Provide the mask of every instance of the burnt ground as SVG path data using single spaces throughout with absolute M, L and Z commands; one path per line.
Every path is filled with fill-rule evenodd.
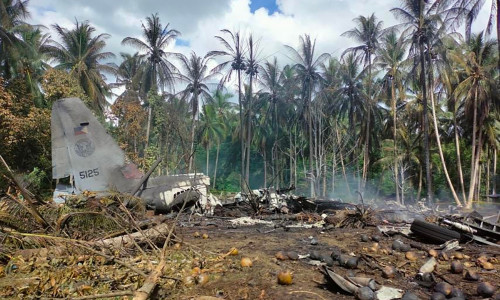
M 181 223 L 187 226 L 178 229 L 177 236 L 182 240 L 181 247 L 189 247 L 197 251 L 192 267 L 200 266 L 202 272 L 208 275 L 208 282 L 175 290 L 170 296 L 175 299 L 195 299 L 201 296 L 218 296 L 227 299 L 354 299 L 354 296 L 343 293 L 326 283 L 321 267 L 311 265 L 309 257 L 298 260 L 277 260 L 275 256 L 278 251 L 294 251 L 303 256 L 314 250 L 329 255 L 336 247 L 344 253 L 366 258 L 366 260 L 361 259 L 357 269 L 349 270 L 336 264 L 331 269 L 342 275 L 353 275 L 373 278 L 380 284 L 414 292 L 421 299 L 429 299 L 432 292 L 432 287 L 424 287 L 415 280 L 418 269 L 430 258 L 425 250 L 438 246 L 418 242 L 399 235 L 390 237 L 382 235 L 376 227 L 366 227 L 362 229 L 336 228 L 327 231 L 322 228 L 289 228 L 286 232 L 283 227 L 274 228 L 266 225 L 235 226 L 226 220 L 201 218 Z M 434 273 L 437 282 L 445 281 L 462 290 L 468 299 L 482 299 L 476 293 L 478 282 L 464 280 L 463 274 L 451 274 L 450 269 L 451 260 L 459 257 L 466 270 L 475 270 L 481 277 L 479 282 L 484 281 L 496 284 L 500 283 L 500 253 L 494 247 L 467 243 L 458 255 L 455 251 L 449 252 L 447 256 L 438 260 L 438 265 Z M 411 250 L 417 254 L 417 261 L 406 260 L 405 253 L 391 250 L 392 242 L 397 239 L 424 248 Z M 285 286 L 277 284 L 277 273 L 286 270 L 293 271 L 293 284 Z M 484 270 L 476 264 L 476 260 L 481 253 L 486 254 L 493 266 L 493 270 Z M 398 273 L 395 278 L 385 279 L 377 267 L 392 266 L 397 267 Z M 380 237 L 378 252 L 370 250 L 374 242 L 362 242 L 360 238 L 362 234 Z M 238 249 L 238 255 L 225 257 L 214 261 L 203 261 L 203 257 L 225 254 L 233 247 Z M 241 257 L 249 257 L 253 262 L 253 266 L 249 268 L 240 267 Z M 311 236 L 318 241 L 318 245 L 311 245 Z M 202 234 L 208 234 L 208 239 L 201 238 Z
M 387 236 L 380 233 L 375 225 L 353 229 L 360 223 L 344 223 L 347 228 L 335 228 L 335 223 L 343 218 L 331 217 L 329 226 L 318 225 L 315 229 L 303 227 L 322 219 L 318 214 L 302 214 L 298 221 L 283 221 L 296 215 L 265 215 L 260 218 L 279 218 L 269 225 L 233 225 L 228 217 L 205 217 L 182 213 L 175 230 L 175 237 L 166 249 L 166 263 L 151 299 L 277 299 L 356 299 L 353 295 L 346 294 L 326 281 L 317 260 L 313 263 L 307 255 L 313 253 L 320 256 L 328 256 L 335 250 L 360 258 L 356 269 L 347 269 L 336 262 L 330 269 L 343 276 L 369 277 L 375 279 L 379 284 L 412 292 L 422 299 L 430 299 L 433 283 L 419 283 L 415 277 L 420 267 L 429 259 L 428 250 L 437 246 L 400 235 Z M 159 257 L 147 243 L 131 244 L 110 252 L 90 241 L 86 243 L 38 234 L 16 234 L 5 240 L 3 246 L 14 245 L 20 250 L 14 252 L 0 251 L 0 299 L 132 299 L 132 294 L 144 284 L 144 279 L 136 269 L 150 275 L 158 265 Z M 483 299 L 477 295 L 477 287 L 480 282 L 487 281 L 498 286 L 500 282 L 500 251 L 495 247 L 470 243 L 459 245 L 464 248 L 459 251 L 453 250 L 438 258 L 437 269 L 433 272 L 436 282 L 447 282 L 463 291 L 468 299 Z M 408 245 L 412 243 L 412 250 L 416 255 L 414 260 L 407 259 L 404 252 L 392 250 L 393 242 L 398 239 Z M 289 285 L 278 285 L 277 274 L 281 271 L 293 271 L 293 283 Z M 276 255 L 279 251 L 286 252 L 293 251 L 303 257 L 297 260 L 277 260 Z M 453 260 L 459 260 L 465 267 L 464 273 L 451 274 L 450 265 Z M 396 277 L 388 279 L 383 278 L 381 269 L 393 265 L 397 270 Z M 482 278 L 478 281 L 466 281 L 463 275 L 466 270 L 476 271 Z M 244 256 L 252 261 L 252 267 L 241 267 L 241 260 Z M 121 296 L 104 297 L 110 293 L 122 293 Z M 375 250 L 373 237 L 380 239 Z M 165 222 L 170 226 L 174 220 L 168 217 Z M 239 252 L 235 255 L 229 254 L 233 247 Z M 156 242 L 158 247 L 163 246 L 163 239 Z M 361 242 L 362 234 L 366 236 L 367 242 Z M 379 219 L 374 225 L 384 223 Z M 335 216 L 343 216 L 340 210 Z M 496 294 L 497 300 L 500 292 L 497 288 Z M 119 264 L 116 259 L 120 259 L 124 264 Z M 312 246 L 312 239 L 318 242 Z M 91 244 L 94 250 L 89 252 Z

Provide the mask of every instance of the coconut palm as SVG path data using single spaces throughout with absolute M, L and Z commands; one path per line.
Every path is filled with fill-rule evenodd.
M 225 50 L 210 51 L 207 55 L 221 57 L 227 59 L 215 67 L 211 72 L 216 73 L 225 71 L 222 77 L 220 86 L 229 81 L 234 71 L 237 75 L 238 93 L 239 116 L 240 126 L 239 136 L 241 149 L 241 161 L 240 184 L 240 189 L 243 191 L 245 187 L 242 180 L 245 178 L 245 145 L 243 135 L 243 120 L 242 97 L 242 89 L 241 72 L 246 69 L 246 65 L 244 55 L 245 51 L 242 38 L 239 31 L 234 33 L 227 29 L 224 29 L 220 32 L 228 36 L 228 40 L 221 36 L 215 36 L 216 39 L 224 46 Z
M 138 93 L 141 88 L 141 78 L 143 74 L 144 70 L 144 62 L 143 56 L 137 52 L 132 55 L 125 53 L 120 53 L 122 60 L 119 66 L 116 67 L 116 82 L 111 85 L 114 88 L 120 87 L 124 87 L 126 91 L 133 91 Z
M 364 154 L 363 163 L 363 179 L 361 188 L 364 190 L 368 171 L 369 159 L 370 129 L 372 105 L 372 92 L 371 88 L 372 84 L 372 57 L 379 46 L 379 39 L 382 33 L 382 21 L 378 21 L 374 14 L 368 17 L 360 16 L 353 20 L 357 23 L 357 27 L 343 33 L 342 35 L 352 38 L 362 45 L 351 47 L 344 51 L 344 53 L 353 52 L 360 55 L 368 69 L 367 88 L 368 111 L 367 111 Z
M 202 109 L 203 111 L 201 115 L 200 122 L 200 127 L 201 143 L 206 151 L 206 175 L 209 176 L 209 156 L 210 150 L 213 141 L 219 146 L 224 135 L 225 125 L 222 119 L 219 117 L 215 106 L 211 104 L 205 104 Z M 215 187 L 215 177 L 213 185 Z
M 142 35 L 144 40 L 133 37 L 127 37 L 122 40 L 122 45 L 129 45 L 137 49 L 142 52 L 146 59 L 146 63 L 144 67 L 144 71 L 141 78 L 142 86 L 142 92 L 145 94 L 155 86 L 160 90 L 164 90 L 165 87 L 169 88 L 173 86 L 174 82 L 174 74 L 178 70 L 168 59 L 171 53 L 165 51 L 167 46 L 179 36 L 180 32 L 174 29 L 169 29 L 169 23 L 164 28 L 157 13 L 146 18 L 146 24 L 142 23 Z
M 74 29 L 66 29 L 56 24 L 52 26 L 56 31 L 61 41 L 60 43 L 53 40 L 49 41 L 49 45 L 47 47 L 48 55 L 57 63 L 56 68 L 65 70 L 77 79 L 85 92 L 92 100 L 95 109 L 102 111 L 108 104 L 106 100 L 106 96 L 110 95 L 110 90 L 103 72 L 114 74 L 115 68 L 110 64 L 103 63 L 102 61 L 114 57 L 114 53 L 101 51 L 107 46 L 105 40 L 110 37 L 108 34 L 100 34 L 94 37 L 95 28 L 88 23 L 88 21 L 80 22 L 76 21 Z
M 476 35 L 472 35 L 470 40 L 464 46 L 464 53 L 457 53 L 452 56 L 458 66 L 463 78 L 455 90 L 455 97 L 465 99 L 466 112 L 468 120 L 472 120 L 472 147 L 471 170 L 469 192 L 466 207 L 471 207 L 476 188 L 479 172 L 479 161 L 481 157 L 482 149 L 484 141 L 483 130 L 484 123 L 492 108 L 498 109 L 498 95 L 496 91 L 497 85 L 494 78 L 493 73 L 496 67 L 498 55 L 495 50 L 495 43 L 491 40 L 485 40 L 482 32 Z
M 222 125 L 220 128 L 221 138 L 216 140 L 217 144 L 216 155 L 216 159 L 215 163 L 212 187 L 216 188 L 217 173 L 219 157 L 221 143 L 226 139 L 230 126 L 228 117 L 233 107 L 233 103 L 229 102 L 229 99 L 234 95 L 227 93 L 223 93 L 221 89 L 217 89 L 212 97 L 208 101 L 211 106 L 213 106 L 216 112 L 216 116 L 218 123 Z
M 294 68 L 302 89 L 301 96 L 303 102 L 302 113 L 308 123 L 309 153 L 309 170 L 312 178 L 314 174 L 313 163 L 313 131 L 311 105 L 313 92 L 318 85 L 321 79 L 320 68 L 321 63 L 329 57 L 329 54 L 325 53 L 315 56 L 315 40 L 312 40 L 308 34 L 299 37 L 299 45 L 298 50 L 288 45 L 284 46 L 289 50 L 292 59 L 295 63 Z M 310 187 L 310 193 L 311 197 L 315 197 L 314 181 L 311 177 Z
M 433 5 L 427 0 L 403 0 L 400 7 L 392 8 L 391 11 L 395 16 L 403 22 L 396 26 L 404 28 L 404 34 L 411 43 L 409 52 L 414 61 L 414 65 L 420 67 L 420 82 L 422 93 L 422 103 L 423 107 L 422 114 L 422 118 L 424 138 L 425 167 L 426 175 L 427 201 L 432 201 L 432 186 L 430 164 L 429 136 L 428 123 L 428 95 L 426 71 L 428 67 L 426 63 L 425 50 L 428 41 L 437 30 L 438 24 L 441 21 L 440 16 L 436 11 L 437 7 Z
M 0 4 L 0 75 L 3 77 L 8 79 L 15 75 L 17 61 L 20 57 L 17 51 L 23 43 L 23 40 L 16 35 L 14 31 L 20 25 L 25 24 L 25 20 L 29 17 L 29 13 L 27 7 L 29 0 L 2 0 Z
M 404 77 L 404 58 L 406 54 L 407 46 L 403 36 L 398 36 L 395 30 L 392 30 L 382 37 L 382 45 L 378 48 L 375 63 L 384 73 L 383 81 L 390 86 L 390 97 L 393 132 L 393 157 L 398 158 L 397 139 L 397 115 L 396 111 L 397 107 L 397 95 L 404 96 L 404 85 L 403 81 Z M 400 201 L 399 195 L 398 168 L 398 160 L 394 158 L 393 162 L 394 176 L 396 185 L 396 201 Z
M 252 116 L 255 114 L 251 110 L 253 107 L 252 101 L 253 97 L 253 83 L 254 79 L 257 79 L 257 75 L 259 71 L 260 66 L 258 62 L 258 42 L 255 42 L 252 35 L 249 35 L 247 43 L 247 47 L 246 68 L 245 73 L 248 77 L 249 82 L 248 89 L 247 97 L 245 98 L 245 102 L 247 119 L 246 134 L 247 134 L 246 141 L 246 168 L 245 175 L 246 185 L 250 188 L 250 176 L 249 172 L 250 164 L 250 153 L 252 142 Z
M 22 47 L 18 47 L 17 52 L 20 54 L 16 64 L 17 66 L 15 71 L 18 75 L 23 77 L 32 94 L 36 106 L 40 107 L 44 105 L 42 92 L 41 92 L 39 83 L 44 73 L 50 66 L 46 62 L 48 58 L 46 54 L 46 47 L 49 39 L 49 35 L 42 32 L 41 27 L 36 27 L 26 24 L 22 24 L 12 31 L 23 40 Z
M 192 118 L 191 129 L 191 152 L 188 165 L 188 172 L 191 172 L 194 152 L 194 144 L 196 125 L 196 120 L 198 113 L 199 105 L 199 101 L 208 99 L 211 97 L 207 82 L 212 78 L 214 74 L 208 72 L 207 64 L 210 59 L 210 56 L 200 57 L 193 52 L 189 58 L 181 54 L 176 54 L 181 64 L 181 68 L 183 72 L 176 75 L 179 80 L 187 84 L 185 88 L 178 93 L 181 99 L 190 102 Z

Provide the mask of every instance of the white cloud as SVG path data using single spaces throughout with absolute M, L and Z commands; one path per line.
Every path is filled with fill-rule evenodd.
M 80 21 L 88 20 L 97 29 L 97 33 L 107 33 L 111 35 L 106 50 L 115 53 L 118 61 L 120 51 L 132 53 L 136 50 L 120 44 L 123 38 L 128 36 L 141 37 L 141 23 L 149 16 L 157 11 L 164 26 L 170 22 L 170 27 L 180 31 L 182 40 L 189 42 L 189 47 L 176 45 L 171 45 L 170 50 L 188 55 L 193 50 L 199 55 L 205 55 L 209 50 L 221 49 L 222 45 L 214 38 L 224 28 L 231 30 L 240 30 L 246 34 L 251 33 L 260 41 L 261 59 L 277 56 L 281 65 L 289 61 L 284 45 L 297 46 L 299 35 L 310 34 L 312 38 L 316 38 L 316 50 L 318 54 L 326 52 L 338 57 L 344 49 L 353 45 L 353 41 L 340 35 L 356 25 L 351 21 L 360 15 L 367 16 L 374 12 L 379 20 L 383 20 L 385 27 L 398 24 L 389 10 L 401 4 L 396 0 L 364 0 L 360 1 L 338 0 L 277 0 L 279 11 L 270 15 L 266 8 L 260 8 L 251 14 L 250 7 L 250 0 L 213 0 L 209 1 L 187 0 L 179 1 L 137 0 L 108 1 L 96 0 L 78 1 L 32 0 L 30 4 L 32 23 L 45 25 L 50 28 L 51 24 L 57 23 L 64 27 L 72 27 L 76 18 Z M 484 29 L 492 0 L 487 0 L 474 30 Z

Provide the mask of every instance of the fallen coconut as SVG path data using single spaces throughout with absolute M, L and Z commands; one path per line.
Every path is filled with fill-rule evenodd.
M 451 262 L 450 268 L 451 272 L 457 274 L 461 274 L 463 272 L 464 268 L 463 264 L 459 261 L 457 260 L 455 260 Z
M 289 251 L 288 250 L 287 255 L 290 260 L 298 260 L 299 258 L 299 256 L 297 252 L 293 251 Z
M 479 284 L 477 288 L 477 293 L 479 296 L 487 298 L 493 296 L 494 292 L 495 294 L 496 287 L 490 283 L 488 282 L 483 282 Z
M 243 257 L 240 262 L 242 267 L 252 267 L 252 261 L 251 259 L 247 257 Z
M 293 280 L 293 276 L 292 272 L 288 271 L 282 271 L 277 274 L 277 280 L 279 284 L 284 285 L 291 285 Z
M 437 292 L 441 293 L 446 296 L 449 296 L 451 293 L 453 287 L 449 284 L 445 282 L 440 282 L 434 286 L 434 291 Z
M 209 280 L 209 276 L 206 274 L 203 273 L 201 274 L 196 278 L 197 284 L 202 285 L 202 286 L 206 284 Z
M 467 270 L 464 276 L 465 279 L 468 280 L 473 281 L 477 281 L 481 278 L 480 277 L 477 273 L 477 272 L 471 270 Z
M 363 234 L 360 236 L 360 240 L 363 242 L 367 242 L 369 241 L 369 237 L 365 234 Z
M 396 274 L 397 271 L 395 267 L 391 266 L 387 266 L 382 269 L 382 276 L 387 279 L 394 278 Z
M 311 250 L 309 257 L 311 258 L 309 259 L 316 260 L 320 260 L 321 256 L 321 253 L 319 251 L 315 250 L 313 250 L 312 252 Z
M 406 260 L 407 259 L 411 261 L 415 261 L 419 258 L 418 257 L 416 253 L 412 251 L 409 251 L 405 253 Z
M 331 255 L 331 258 L 335 261 L 339 259 L 341 255 L 341 251 L 338 249 L 333 249 L 333 252 L 332 250 L 330 257 Z
M 487 261 L 487 262 L 482 263 L 481 266 L 483 269 L 488 270 L 493 270 L 494 268 L 493 264 Z
M 276 259 L 281 260 L 288 260 L 289 256 L 288 258 L 288 255 L 281 251 L 278 251 L 275 255 Z
M 366 286 L 359 288 L 356 293 L 356 298 L 360 300 L 371 300 L 375 299 L 375 294 L 373 291 L 373 290 Z
M 443 294 L 438 292 L 434 292 L 431 296 L 430 299 L 433 300 L 445 300 L 446 298 L 447 297 Z
M 325 254 L 321 254 L 320 257 L 320 261 L 324 262 L 327 266 L 331 266 L 330 267 L 334 265 L 334 261 L 329 255 Z
M 433 257 L 437 257 L 439 254 L 439 252 L 438 251 L 434 249 L 430 249 L 428 252 L 429 256 Z
M 404 300 L 419 300 L 419 297 L 413 293 L 411 292 L 406 292 L 401 299 Z
M 465 295 L 462 290 L 458 289 L 460 288 L 453 287 L 452 290 L 451 294 L 449 295 L 453 298 L 461 298 L 465 299 Z

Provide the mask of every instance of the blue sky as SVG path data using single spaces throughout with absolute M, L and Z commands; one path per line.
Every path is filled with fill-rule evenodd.
M 274 12 L 279 11 L 278 5 L 277 4 L 275 0 L 251 0 L 250 5 L 250 11 L 253 13 L 257 10 L 262 7 L 267 9 L 269 12 L 269 14 L 273 14 Z

